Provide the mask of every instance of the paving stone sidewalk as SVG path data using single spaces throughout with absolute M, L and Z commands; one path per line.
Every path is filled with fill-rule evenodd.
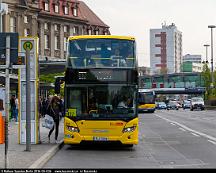
M 57 149 L 53 150 L 53 148 L 61 148 L 59 147 L 63 144 L 62 143 L 58 144 L 56 144 L 54 138 L 55 134 L 54 130 L 52 134 L 50 143 L 48 143 L 48 136 L 49 130 L 44 127 L 42 127 L 42 124 L 44 120 L 42 117 L 40 120 L 40 139 L 41 143 L 39 144 L 32 144 L 31 146 L 31 150 L 30 152 L 26 151 L 26 145 L 24 144 L 18 144 L 18 137 L 19 133 L 18 126 L 19 125 L 14 122 L 9 122 L 9 128 L 8 126 L 9 131 L 8 138 L 9 142 L 8 147 L 8 169 L 13 168 L 30 168 L 32 164 L 33 165 L 35 166 L 39 166 L 38 162 L 40 159 L 40 165 L 47 161 L 45 160 L 43 156 L 47 153 L 52 154 L 57 151 Z M 5 167 L 5 144 L 0 144 L 0 169 L 4 169 Z M 58 140 L 62 141 L 63 139 L 63 127 L 64 121 L 63 118 L 60 122 L 59 129 L 59 133 Z

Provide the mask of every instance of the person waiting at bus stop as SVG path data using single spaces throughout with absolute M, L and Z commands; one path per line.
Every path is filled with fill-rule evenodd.
M 49 143 L 50 141 L 50 137 L 55 127 L 55 142 L 58 143 L 59 143 L 57 139 L 58 139 L 59 128 L 59 124 L 61 113 L 62 115 L 62 110 L 60 109 L 62 109 L 59 98 L 57 96 L 53 96 L 53 98 L 51 100 L 50 104 L 48 106 L 47 110 L 48 114 L 52 117 L 54 121 L 54 125 L 52 129 L 49 132 L 48 137 Z

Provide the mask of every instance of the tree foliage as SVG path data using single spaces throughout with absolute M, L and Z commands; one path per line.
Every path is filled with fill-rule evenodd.
M 51 74 L 42 75 L 41 74 L 39 78 L 40 82 L 54 84 L 55 82 L 55 77 L 58 76 L 64 76 L 64 73 L 49 73 Z M 54 89 L 50 89 L 49 92 L 50 95 L 54 95 L 55 93 L 54 94 Z M 64 94 L 64 89 L 62 88 L 61 87 L 60 94 L 61 95 L 63 96 Z
M 55 77 L 58 76 L 64 76 L 64 73 L 49 73 L 51 74 L 41 75 L 40 74 L 39 80 L 40 78 L 40 82 L 49 83 L 54 83 L 55 81 Z
M 203 67 L 203 69 L 201 73 L 202 77 L 204 81 L 204 85 L 206 89 L 205 98 L 208 99 L 211 93 L 210 89 L 211 81 L 211 74 L 210 70 L 208 66 L 208 64 L 204 64 Z
M 214 71 L 213 75 L 214 77 L 213 88 L 211 88 L 212 79 L 211 78 L 211 72 L 209 66 L 208 68 L 208 64 L 204 64 L 203 67 L 202 73 L 201 74 L 204 81 L 204 85 L 206 89 L 205 97 L 207 100 L 211 99 L 216 98 L 216 88 L 215 90 L 216 86 L 216 71 Z

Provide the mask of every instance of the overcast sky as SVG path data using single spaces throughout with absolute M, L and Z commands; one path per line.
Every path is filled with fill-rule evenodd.
M 208 25 L 216 25 L 216 0 L 82 0 L 110 27 L 111 35 L 130 35 L 135 37 L 137 41 L 137 50 L 139 61 L 139 66 L 150 66 L 150 49 L 149 30 L 155 28 L 161 28 L 161 24 L 165 22 L 168 25 L 172 23 L 176 25 L 178 30 L 182 32 L 183 36 L 183 55 L 188 54 L 200 54 L 204 58 L 206 57 L 206 53 L 205 49 L 204 44 L 210 44 L 210 29 L 208 29 Z M 214 34 L 214 47 L 216 47 L 216 28 Z M 209 46 L 208 56 L 210 61 L 210 48 Z M 214 50 L 216 56 L 215 48 Z

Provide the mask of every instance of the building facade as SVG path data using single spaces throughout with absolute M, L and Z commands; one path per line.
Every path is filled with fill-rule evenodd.
M 185 72 L 183 73 L 188 72 L 188 73 L 195 72 L 202 72 L 203 63 L 202 65 L 202 63 L 198 63 L 194 62 L 186 61 L 187 62 L 183 62 L 182 65 L 182 72 Z
M 202 56 L 200 55 L 195 55 L 187 54 L 183 56 L 183 62 L 189 62 L 198 63 L 202 63 Z
M 139 76 L 150 75 L 150 67 L 146 67 L 142 66 L 143 67 L 138 67 L 138 72 Z
M 20 36 L 39 36 L 39 60 L 50 60 L 63 59 L 65 58 L 67 39 L 69 36 L 76 35 L 103 35 L 110 34 L 109 26 L 104 23 L 84 2 L 76 0 L 3 0 L 3 2 L 8 4 L 8 14 L 3 16 L 3 32 L 18 32 Z
M 178 73 L 181 71 L 182 55 L 182 32 L 178 31 L 176 26 L 172 23 L 171 25 L 162 25 L 162 29 L 150 29 L 150 60 L 151 74 L 163 74 Z
M 204 81 L 202 76 L 201 73 L 195 72 L 197 73 L 175 73 L 163 75 L 147 75 L 139 76 L 139 87 L 142 88 L 148 89 L 155 88 L 189 88 L 204 87 Z

